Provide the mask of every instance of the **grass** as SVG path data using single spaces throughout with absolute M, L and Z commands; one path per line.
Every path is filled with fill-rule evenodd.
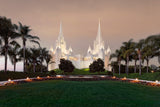
M 65 73 L 65 75 L 107 75 L 107 71 L 103 72 L 97 72 L 93 73 L 89 72 L 89 68 L 85 68 L 83 69 L 74 69 L 74 71 L 69 73 Z M 55 69 L 55 73 L 58 74 L 64 74 L 63 71 L 59 70 L 60 69 Z
M 0 107 L 54 107 L 58 106 L 71 107 L 83 107 L 87 106 L 87 107 L 116 106 L 121 107 L 132 106 L 136 107 L 141 106 L 149 107 L 153 106 L 157 107 L 160 106 L 160 87 L 143 86 L 143 85 L 128 83 L 116 81 L 87 81 L 83 82 L 77 81 L 71 81 L 55 80 L 51 80 L 49 81 L 45 81 L 29 83 L 17 85 L 10 86 L 0 87 Z
M 125 77 L 132 78 L 137 78 L 145 80 L 153 80 L 151 81 L 159 80 L 160 82 L 160 72 L 155 72 L 153 73 L 142 73 L 142 75 L 139 75 L 139 73 L 131 73 L 127 76 L 126 74 L 120 74 L 122 75 L 117 74 L 113 74 L 118 77 L 123 77 L 121 78 Z

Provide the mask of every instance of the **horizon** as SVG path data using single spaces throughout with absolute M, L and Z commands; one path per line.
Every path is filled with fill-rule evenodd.
M 26 25 L 30 26 L 32 30 L 31 33 L 32 34 L 40 37 L 40 44 L 48 49 L 55 46 L 55 41 L 58 39 L 60 20 L 63 24 L 63 32 L 65 40 L 67 44 L 68 49 L 70 45 L 75 53 L 75 54 L 79 54 L 85 55 L 88 49 L 89 45 L 93 48 L 93 41 L 96 39 L 98 27 L 98 19 L 101 18 L 101 27 L 102 37 L 105 43 L 105 47 L 110 46 L 112 53 L 121 46 L 123 42 L 127 41 L 132 38 L 137 42 L 139 40 L 147 37 L 154 34 L 159 34 L 160 32 L 159 27 L 160 29 L 160 16 L 159 9 L 160 1 L 156 0 L 140 0 L 142 1 L 136 0 L 132 1 L 124 0 L 119 1 L 117 0 L 111 1 L 113 0 L 100 0 L 102 1 L 94 0 L 87 0 L 83 1 L 75 0 L 44 0 L 46 1 L 40 0 L 28 0 L 27 2 L 24 0 L 11 0 L 13 1 L 5 0 L 0 0 L 1 4 L 0 5 L 0 16 L 6 16 L 7 18 L 11 18 L 12 22 L 16 24 L 19 22 Z M 0 57 L 0 70 L 4 69 L 4 61 L 2 57 Z M 17 70 L 22 70 L 22 64 L 21 62 L 17 64 Z M 9 60 L 8 63 L 8 67 L 10 70 L 13 68 Z M 156 64 L 158 65 L 157 61 L 155 62 L 156 59 L 152 59 L 151 64 Z M 27 43 L 27 45 L 33 45 L 28 43 Z

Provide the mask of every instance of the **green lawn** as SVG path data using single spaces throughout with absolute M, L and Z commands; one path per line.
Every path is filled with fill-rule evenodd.
M 126 74 L 120 74 L 122 75 L 117 74 L 113 74 L 117 77 L 123 77 L 121 78 L 125 77 L 132 78 L 137 78 L 145 80 L 150 80 L 155 81 L 156 80 L 160 81 L 160 72 L 156 72 L 152 73 L 142 73 L 142 75 L 139 75 L 139 73 L 131 73 L 127 76 Z
M 50 80 L 51 81 L 46 81 L 36 82 L 10 86 L 0 87 L 0 107 L 50 107 L 60 106 L 69 107 L 88 107 L 86 106 L 93 107 L 101 107 L 116 106 L 120 107 L 131 106 L 137 107 L 136 106 L 150 107 L 153 106 L 157 107 L 160 106 L 160 87 L 154 87 L 135 84 L 116 81 L 86 81 L 82 82 L 78 81 L 74 81 Z

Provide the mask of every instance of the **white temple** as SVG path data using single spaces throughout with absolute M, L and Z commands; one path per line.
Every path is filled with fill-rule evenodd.
M 100 22 L 99 20 L 98 31 L 97 36 L 95 42 L 94 40 L 93 48 L 92 50 L 90 46 L 89 46 L 86 56 L 83 56 L 79 54 L 80 55 L 73 55 L 73 51 L 71 47 L 70 47 L 67 49 L 66 43 L 64 39 L 62 28 L 62 23 L 60 23 L 60 30 L 58 38 L 58 40 L 56 40 L 55 51 L 52 47 L 50 50 L 50 52 L 52 56 L 52 61 L 56 62 L 55 63 L 51 63 L 49 66 L 49 70 L 52 70 L 58 68 L 59 62 L 60 64 L 60 59 L 62 58 L 67 59 L 71 61 L 72 61 L 72 62 L 76 68 L 80 69 L 83 68 L 89 68 L 89 65 L 95 60 L 99 58 L 100 58 L 104 61 L 105 65 L 105 69 L 108 70 L 110 70 L 111 69 L 109 65 L 108 66 L 109 62 L 109 58 L 111 53 L 111 50 L 108 45 L 107 51 L 105 48 L 104 43 L 103 39 L 102 41 L 101 33 Z

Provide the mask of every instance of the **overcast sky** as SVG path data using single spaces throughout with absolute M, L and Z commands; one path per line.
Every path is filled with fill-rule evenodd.
M 122 42 L 127 41 L 132 38 L 137 41 L 150 35 L 155 34 L 160 34 L 160 0 L 0 0 L 0 16 L 5 16 L 12 19 L 12 23 L 18 23 L 19 21 L 23 24 L 30 26 L 32 30 L 31 34 L 39 36 L 41 40 L 40 42 L 43 47 L 47 47 L 48 49 L 52 46 L 54 47 L 59 31 L 59 25 L 61 20 L 63 24 L 63 33 L 68 47 L 71 46 L 75 54 L 81 54 L 85 55 L 90 44 L 93 48 L 93 42 L 96 38 L 98 26 L 98 21 L 100 17 L 101 21 L 101 25 L 102 37 L 105 42 L 105 48 L 109 45 L 112 51 L 113 51 L 121 46 Z M 0 61 L 0 69 L 3 69 L 4 63 L 2 58 Z M 21 63 L 18 64 L 18 69 L 21 69 Z M 9 65 L 10 68 L 14 68 Z M 32 45 L 28 43 L 27 45 Z

